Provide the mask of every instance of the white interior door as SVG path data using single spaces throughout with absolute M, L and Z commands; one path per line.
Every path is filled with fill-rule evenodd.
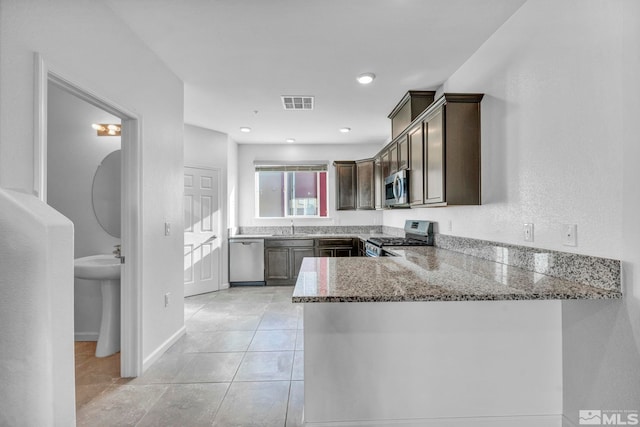
M 184 213 L 185 217 L 184 246 L 184 276 L 185 296 L 194 295 L 219 290 L 221 273 L 221 240 L 219 236 L 221 214 L 220 209 L 219 189 L 220 183 L 220 170 L 210 169 L 185 167 L 184 178 Z

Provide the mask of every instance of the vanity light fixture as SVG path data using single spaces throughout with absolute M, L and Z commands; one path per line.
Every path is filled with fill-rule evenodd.
M 97 136 L 121 136 L 121 125 L 117 124 L 95 124 L 95 123 L 90 126 L 97 131 Z
M 352 129 L 348 127 L 344 127 L 340 129 L 340 132 L 343 133 L 349 133 L 351 130 Z
M 249 127 L 240 127 L 240 129 L 239 130 L 244 133 L 248 133 L 251 132 L 251 128 Z
M 286 139 L 286 142 L 289 143 L 294 143 L 295 141 L 295 139 L 293 138 L 290 138 Z
M 361 74 L 356 78 L 359 83 L 364 85 L 369 84 L 376 78 L 375 74 L 370 72 L 369 72 Z

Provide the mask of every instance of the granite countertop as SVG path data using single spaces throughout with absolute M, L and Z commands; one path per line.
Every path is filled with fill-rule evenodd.
M 397 256 L 372 258 L 364 257 L 340 258 L 304 258 L 292 298 L 293 303 L 332 302 L 365 302 L 518 300 L 581 299 L 613 299 L 622 297 L 620 290 L 607 290 L 538 273 L 509 265 L 491 261 L 436 247 L 384 247 Z

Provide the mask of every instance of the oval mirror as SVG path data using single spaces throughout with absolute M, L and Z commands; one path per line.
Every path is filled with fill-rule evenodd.
M 119 238 L 121 233 L 121 150 L 116 150 L 105 157 L 97 169 L 93 179 L 92 192 L 92 202 L 94 213 L 101 227 L 109 234 Z

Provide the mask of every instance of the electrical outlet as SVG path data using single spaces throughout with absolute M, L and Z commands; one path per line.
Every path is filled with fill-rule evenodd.
M 165 222 L 164 226 L 165 232 L 165 236 L 170 236 L 171 232 L 171 224 L 169 222 Z
M 165 293 L 164 297 L 164 301 L 165 307 L 168 307 L 170 304 L 171 297 L 170 299 L 171 293 Z
M 525 223 L 523 228 L 524 240 L 524 241 L 529 242 L 533 242 L 534 240 L 534 224 L 532 223 Z
M 563 245 L 568 246 L 577 246 L 577 224 L 562 224 L 562 241 Z

